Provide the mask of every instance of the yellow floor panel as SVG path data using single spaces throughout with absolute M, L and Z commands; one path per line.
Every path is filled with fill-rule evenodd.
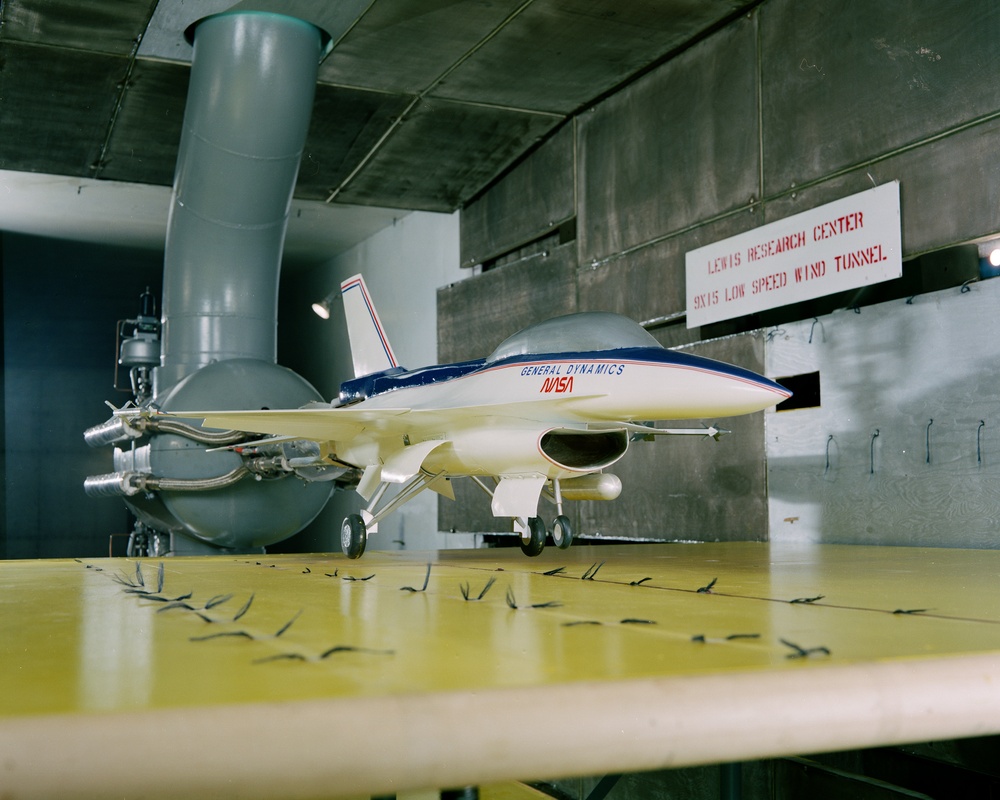
M 1000 552 L 834 546 L 776 546 L 732 543 L 555 549 L 529 560 L 515 550 L 456 551 L 438 554 L 369 553 L 359 562 L 330 555 L 0 562 L 0 751 L 11 796 L 126 796 L 137 785 L 148 797 L 212 792 L 237 796 L 351 796 L 505 780 L 588 774 L 1000 731 Z M 162 782 L 154 781 L 121 749 L 156 753 Z

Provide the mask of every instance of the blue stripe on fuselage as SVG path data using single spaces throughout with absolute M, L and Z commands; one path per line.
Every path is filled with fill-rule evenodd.
M 544 354 L 528 354 L 515 356 L 488 364 L 483 359 L 428 367 L 407 372 L 396 369 L 345 382 L 341 387 L 341 403 L 352 402 L 401 389 L 429 385 L 495 369 L 538 364 L 621 361 L 627 363 L 650 363 L 712 372 L 752 383 L 786 395 L 790 394 L 784 387 L 748 369 L 684 352 L 652 347 L 580 352 L 564 352 Z

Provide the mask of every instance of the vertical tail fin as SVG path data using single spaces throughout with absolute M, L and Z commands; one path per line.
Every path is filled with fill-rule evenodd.
M 372 301 L 362 275 L 356 275 L 341 283 L 341 289 L 353 359 L 355 377 L 361 377 L 399 366 Z

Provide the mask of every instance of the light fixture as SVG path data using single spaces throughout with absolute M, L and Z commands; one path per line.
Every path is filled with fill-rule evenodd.
M 322 300 L 313 303 L 311 307 L 315 314 L 324 320 L 328 320 L 331 315 L 331 303 L 335 297 L 341 293 L 339 287 L 325 296 Z
M 996 267 L 1000 267 L 1000 248 L 994 248 L 990 253 L 988 259 L 991 266 Z

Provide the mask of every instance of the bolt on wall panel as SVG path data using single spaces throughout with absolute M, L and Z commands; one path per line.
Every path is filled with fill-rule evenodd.
M 762 118 L 765 195 L 771 195 L 916 142 L 1000 109 L 1000 61 L 996 54 L 1000 31 L 1000 6 L 991 0 L 966 0 L 959 4 L 910 0 L 894 3 L 873 3 L 866 0 L 803 3 L 798 0 L 770 0 L 761 6 Z
M 579 247 L 581 263 L 602 258 L 745 205 L 759 195 L 757 118 L 756 15 L 743 17 L 616 94 L 579 118 Z

